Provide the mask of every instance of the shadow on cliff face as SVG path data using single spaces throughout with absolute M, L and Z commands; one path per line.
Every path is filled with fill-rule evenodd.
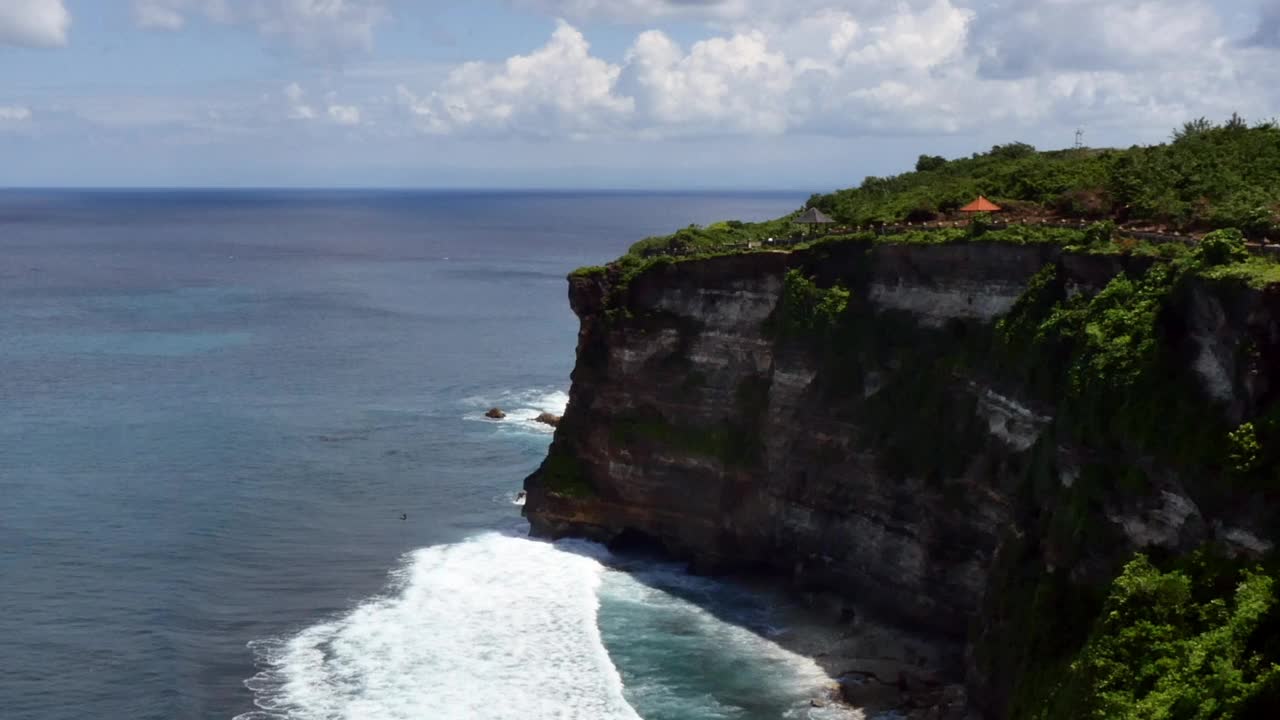
M 962 645 L 891 628 L 853 605 L 830 596 L 779 588 L 775 577 L 750 575 L 709 577 L 690 573 L 686 564 L 673 561 L 657 540 L 640 531 L 626 530 L 610 543 L 607 553 L 570 544 L 565 551 L 587 553 L 626 579 L 696 607 L 699 612 L 758 638 L 757 647 L 774 646 L 799 662 L 826 675 L 813 689 L 814 697 L 844 698 L 854 705 L 872 711 L 896 709 L 906 705 L 933 706 L 944 689 L 954 691 L 963 678 Z M 607 641 L 612 609 L 607 596 L 602 598 L 600 622 Z M 687 634 L 689 629 L 667 625 L 659 633 Z M 627 674 L 625 663 L 619 662 L 620 672 Z M 625 654 L 630 648 L 609 648 Z

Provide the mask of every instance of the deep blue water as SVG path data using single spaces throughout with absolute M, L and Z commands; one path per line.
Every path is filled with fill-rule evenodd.
M 796 713 L 815 683 L 813 666 L 705 610 L 767 622 L 769 609 L 745 594 L 656 565 L 628 573 L 604 568 L 597 546 L 529 542 L 512 495 L 545 451 L 550 435 L 529 420 L 539 409 L 563 409 L 577 326 L 565 300 L 567 270 L 610 259 L 641 237 L 697 222 L 773 217 L 801 204 L 797 195 L 542 194 L 366 192 L 7 192 L 0 193 L 0 715 L 7 719 L 292 717 L 297 718 L 772 718 Z M 479 415 L 495 403 L 514 413 L 500 424 Z

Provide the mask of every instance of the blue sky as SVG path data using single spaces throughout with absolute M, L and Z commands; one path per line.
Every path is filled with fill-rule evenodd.
M 767 188 L 821 190 L 908 168 L 919 153 L 961 155 L 1015 139 L 1048 148 L 1070 145 L 1079 126 L 1094 146 L 1158 142 L 1185 119 L 1241 114 L 1253 120 L 1280 116 L 1280 0 L 658 0 L 479 0 L 464 3 L 394 0 L 0 0 L 0 186 L 273 186 L 318 187 Z

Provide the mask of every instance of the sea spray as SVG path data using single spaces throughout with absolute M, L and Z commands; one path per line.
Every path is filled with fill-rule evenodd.
M 474 396 L 463 399 L 463 403 L 467 410 L 465 420 L 491 423 L 505 431 L 511 431 L 549 436 L 555 428 L 536 419 L 545 412 L 555 416 L 563 415 L 569 400 L 568 394 L 561 389 L 531 389 L 519 391 L 509 391 L 493 396 Z M 499 420 L 485 417 L 485 409 L 497 407 L 504 411 L 505 417 Z
M 546 543 L 488 533 L 459 544 L 422 549 L 409 554 L 393 593 L 362 603 L 346 616 L 313 626 L 294 636 L 253 645 L 264 670 L 247 682 L 263 712 L 240 718 L 430 718 L 442 720 L 479 718 L 535 720 L 542 718 L 597 720 L 633 720 L 639 717 L 623 698 L 621 681 L 603 646 L 596 621 L 598 589 L 604 569 L 598 559 Z

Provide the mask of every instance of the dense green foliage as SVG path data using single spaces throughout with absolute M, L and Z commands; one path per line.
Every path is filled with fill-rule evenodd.
M 1215 480 L 1186 486 L 1202 509 L 1239 499 L 1237 490 L 1280 488 L 1280 410 L 1231 428 L 1173 354 L 1176 316 L 1169 316 L 1189 278 L 1240 267 L 1245 245 L 1238 231 L 1211 233 L 1205 244 L 1116 277 L 1096 295 L 1068 294 L 1059 265 L 1046 265 L 996 328 L 1006 368 L 1057 409 L 1049 437 L 1089 446 L 1094 458 L 1066 485 L 1035 450 L 1027 474 L 1028 502 L 1042 509 L 1037 536 L 1056 560 L 1071 565 L 1120 541 L 1099 515 L 1118 498 L 1148 497 L 1153 483 L 1135 457 L 1178 469 L 1185 477 L 1201 476 Z M 1088 586 L 1068 582 L 1060 571 L 1038 569 L 1041 549 L 1011 563 L 995 610 L 1018 643 L 984 646 L 982 660 L 993 673 L 1010 666 L 1021 668 L 1012 695 L 1013 717 L 1058 720 L 1070 718 L 1274 718 L 1278 678 L 1273 663 L 1280 659 L 1280 618 L 1261 620 L 1275 605 L 1270 577 L 1241 574 L 1234 564 L 1183 560 L 1173 569 L 1158 570 L 1141 558 L 1116 580 L 1106 604 L 1088 598 Z
M 1197 262 L 1209 277 L 1242 280 L 1256 287 L 1280 281 L 1280 262 L 1249 256 L 1240 240 L 1280 236 L 1280 128 L 1271 122 L 1251 127 L 1235 117 L 1221 126 L 1202 120 L 1186 124 L 1167 144 L 1121 150 L 1072 150 L 1041 152 L 1023 142 L 1000 145 L 967 158 L 947 160 L 938 156 L 920 156 L 915 171 L 891 177 L 868 177 L 859 187 L 812 196 L 806 204 L 829 214 L 839 223 L 818 233 L 792 222 L 798 212 L 761 223 L 726 221 L 702 227 L 694 224 L 669 235 L 646 238 L 634 244 L 624 256 L 609 266 L 617 272 L 610 279 L 618 299 L 630 280 L 661 262 L 694 260 L 723 254 L 801 248 L 829 242 L 947 243 L 982 242 L 1023 244 L 1040 243 L 1060 245 L 1094 253 L 1149 255 L 1169 259 L 1187 252 L 1181 243 L 1138 239 L 1119 229 L 1121 224 L 1155 224 L 1181 231 L 1221 230 L 1204 238 Z M 917 228 L 907 224 L 938 220 L 958 221 L 956 210 L 981 193 L 1003 205 L 1006 211 L 996 218 L 980 215 L 953 226 Z M 1008 219 L 1054 218 L 1052 224 L 996 223 Z M 591 266 L 575 272 L 579 277 L 604 275 L 608 270 Z M 1078 223 L 1096 220 L 1083 231 L 1059 222 Z M 869 229 L 887 224 L 896 226 L 886 231 Z
M 915 172 L 889 177 L 869 177 L 856 188 L 811 197 L 807 205 L 821 209 L 840 222 L 855 225 L 932 220 L 952 212 L 981 193 L 1010 210 L 1075 217 L 1157 222 L 1188 229 L 1234 227 L 1253 237 L 1276 232 L 1280 217 L 1280 128 L 1270 122 L 1251 128 L 1236 119 L 1219 126 L 1204 121 L 1182 128 L 1168 144 L 1122 150 L 1072 150 L 1040 152 L 1020 143 L 995 147 L 989 152 L 940 163 L 937 158 L 921 156 Z
M 650 237 L 637 242 L 630 247 L 627 255 L 645 258 L 663 254 L 670 254 L 690 256 L 717 254 L 731 248 L 740 250 L 750 243 L 764 243 L 770 238 L 783 238 L 800 232 L 790 221 L 790 216 L 759 223 L 746 223 L 738 221 L 725 221 L 703 227 L 695 225 L 688 226 L 670 235 Z
M 1028 383 L 1059 406 L 1059 421 L 1076 435 L 1104 447 L 1126 445 L 1147 451 L 1187 453 L 1194 447 L 1184 443 L 1182 435 L 1199 436 L 1210 430 L 1200 421 L 1201 404 L 1169 390 L 1179 385 L 1168 381 L 1169 367 L 1160 339 L 1160 317 L 1174 285 L 1174 272 L 1168 264 L 1157 263 L 1143 276 L 1118 275 L 1098 294 L 1068 296 L 1053 265 L 1034 277 L 1023 297 L 997 325 L 997 332 L 1008 351 L 1023 360 Z M 1204 460 L 1202 452 L 1193 459 Z
M 541 469 L 541 481 L 550 492 L 566 497 L 585 498 L 594 494 L 594 489 L 588 480 L 581 462 L 577 457 L 569 453 L 560 451 L 553 447 Z
M 1055 306 L 1037 329 L 1036 340 L 1042 344 L 1055 343 L 1070 346 L 1071 358 L 1068 370 L 1071 391 L 1076 397 L 1124 392 L 1140 382 L 1143 374 L 1150 371 L 1158 356 L 1157 318 L 1171 285 L 1171 272 L 1168 266 L 1157 264 L 1141 279 L 1119 275 L 1094 297 L 1078 295 Z
M 1241 568 L 1237 564 L 1197 552 L 1163 572 L 1144 556 L 1136 556 L 1116 579 L 1084 646 L 1058 677 L 1037 710 L 1027 715 L 1044 720 L 1090 719 L 1109 720 L 1271 718 L 1280 706 L 1280 648 L 1274 635 L 1278 621 L 1275 578 L 1257 568 Z
M 799 269 L 792 269 L 785 275 L 778 320 L 781 330 L 785 333 L 807 337 L 829 335 L 836 327 L 842 314 L 847 310 L 850 298 L 850 292 L 838 284 L 829 288 L 820 288 Z

